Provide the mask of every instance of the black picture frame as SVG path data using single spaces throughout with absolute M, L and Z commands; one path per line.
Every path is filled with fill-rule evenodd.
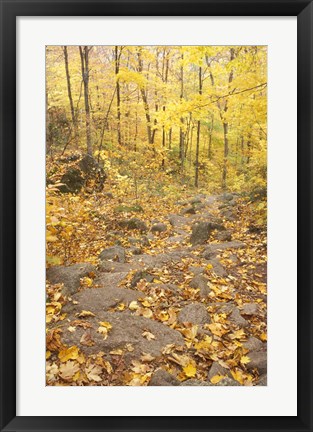
M 200 430 L 221 431 L 312 431 L 313 392 L 312 379 L 313 374 L 312 343 L 313 338 L 312 325 L 312 215 L 313 196 L 312 185 L 313 149 L 312 143 L 313 133 L 313 91 L 313 5 L 311 1 L 301 0 L 275 0 L 271 1 L 253 0 L 222 0 L 216 1 L 202 0 L 110 1 L 67 0 L 63 1 L 0 0 L 1 12 L 1 90 L 0 203 L 0 219 L 1 349 L 1 402 L 0 407 L 1 431 L 128 431 L 132 430 L 159 431 Z M 298 415 L 294 417 L 161 417 L 26 417 L 16 416 L 16 210 L 16 21 L 16 16 L 119 16 L 131 16 L 200 16 L 297 16 L 298 78 L 298 211 Z

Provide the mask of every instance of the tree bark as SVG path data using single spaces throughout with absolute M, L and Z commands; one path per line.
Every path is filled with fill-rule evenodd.
M 121 50 L 119 53 L 118 46 L 115 46 L 114 52 L 115 54 L 115 66 L 116 86 L 117 106 L 117 136 L 118 144 L 120 145 L 122 144 L 121 135 L 121 103 L 120 88 L 120 84 L 118 76 L 120 67 L 120 62 Z
M 184 146 L 185 136 L 183 128 L 183 126 L 181 126 L 180 129 L 179 151 L 179 152 L 181 164 L 181 168 L 183 171 L 184 167 Z M 183 99 L 184 91 L 184 70 L 183 65 L 182 63 L 180 70 L 180 79 L 181 83 L 180 92 L 180 101 L 184 100 Z M 181 125 L 183 125 L 184 125 L 184 119 L 182 116 L 180 119 Z M 184 57 L 183 52 L 181 55 L 181 59 L 183 62 Z
M 82 76 L 84 87 L 85 114 L 86 118 L 86 134 L 87 154 L 92 156 L 93 152 L 91 137 L 91 128 L 90 115 L 89 92 L 89 53 L 92 47 L 84 46 L 85 47 L 79 46 L 79 49 L 81 61 L 81 66 Z
M 200 141 L 201 123 L 199 119 L 197 122 L 197 131 L 196 150 L 195 169 L 195 187 L 198 187 L 199 183 L 199 155 Z M 202 68 L 200 65 L 199 70 L 199 75 L 198 73 L 199 81 L 199 95 L 202 95 Z
M 63 46 L 64 59 L 65 63 L 65 67 L 67 83 L 68 97 L 69 98 L 70 108 L 72 121 L 74 133 L 74 138 L 76 146 L 77 148 L 78 146 L 78 131 L 77 124 L 74 107 L 72 95 L 71 86 L 70 75 L 69 70 L 68 55 L 67 46 Z

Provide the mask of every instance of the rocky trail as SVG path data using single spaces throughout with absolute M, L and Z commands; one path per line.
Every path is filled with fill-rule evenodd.
M 240 198 L 232 194 L 217 196 L 200 195 L 177 203 L 175 214 L 169 214 L 161 220 L 145 220 L 136 214 L 116 219 L 113 233 L 117 242 L 100 252 L 98 265 L 80 263 L 68 266 L 55 266 L 47 269 L 47 384 L 52 385 L 96 385 L 213 386 L 267 385 L 266 308 L 266 233 L 255 227 L 245 216 L 246 207 Z

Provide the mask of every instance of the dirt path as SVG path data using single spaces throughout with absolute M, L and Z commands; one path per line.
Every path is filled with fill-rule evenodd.
M 266 335 L 266 233 L 253 232 L 239 216 L 243 205 L 230 193 L 219 197 L 201 195 L 179 203 L 177 213 L 168 215 L 166 220 L 146 222 L 136 217 L 116 221 L 117 235 L 124 240 L 100 253 L 98 268 L 88 264 L 52 267 L 47 270 L 48 290 L 51 305 L 57 302 L 62 304 L 62 309 L 51 306 L 51 320 L 48 324 L 48 344 L 47 381 L 50 386 L 63 381 L 75 385 L 266 385 L 267 358 Z

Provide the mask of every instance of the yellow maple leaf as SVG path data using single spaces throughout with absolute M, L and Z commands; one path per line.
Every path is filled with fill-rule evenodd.
M 221 381 L 221 380 L 225 378 L 225 376 L 223 375 L 217 375 L 213 376 L 210 380 L 212 384 L 216 384 Z
M 194 364 L 190 363 L 187 364 L 187 365 L 183 367 L 183 370 L 186 377 L 190 378 L 195 376 L 197 371 L 197 370 Z
M 240 363 L 245 364 L 247 364 L 251 361 L 249 357 L 247 356 L 242 356 L 240 360 Z
M 79 349 L 76 347 L 78 346 L 72 346 L 68 348 L 60 351 L 58 355 L 58 359 L 59 358 L 61 362 L 66 362 L 69 360 L 74 360 L 78 358 L 79 354 Z

